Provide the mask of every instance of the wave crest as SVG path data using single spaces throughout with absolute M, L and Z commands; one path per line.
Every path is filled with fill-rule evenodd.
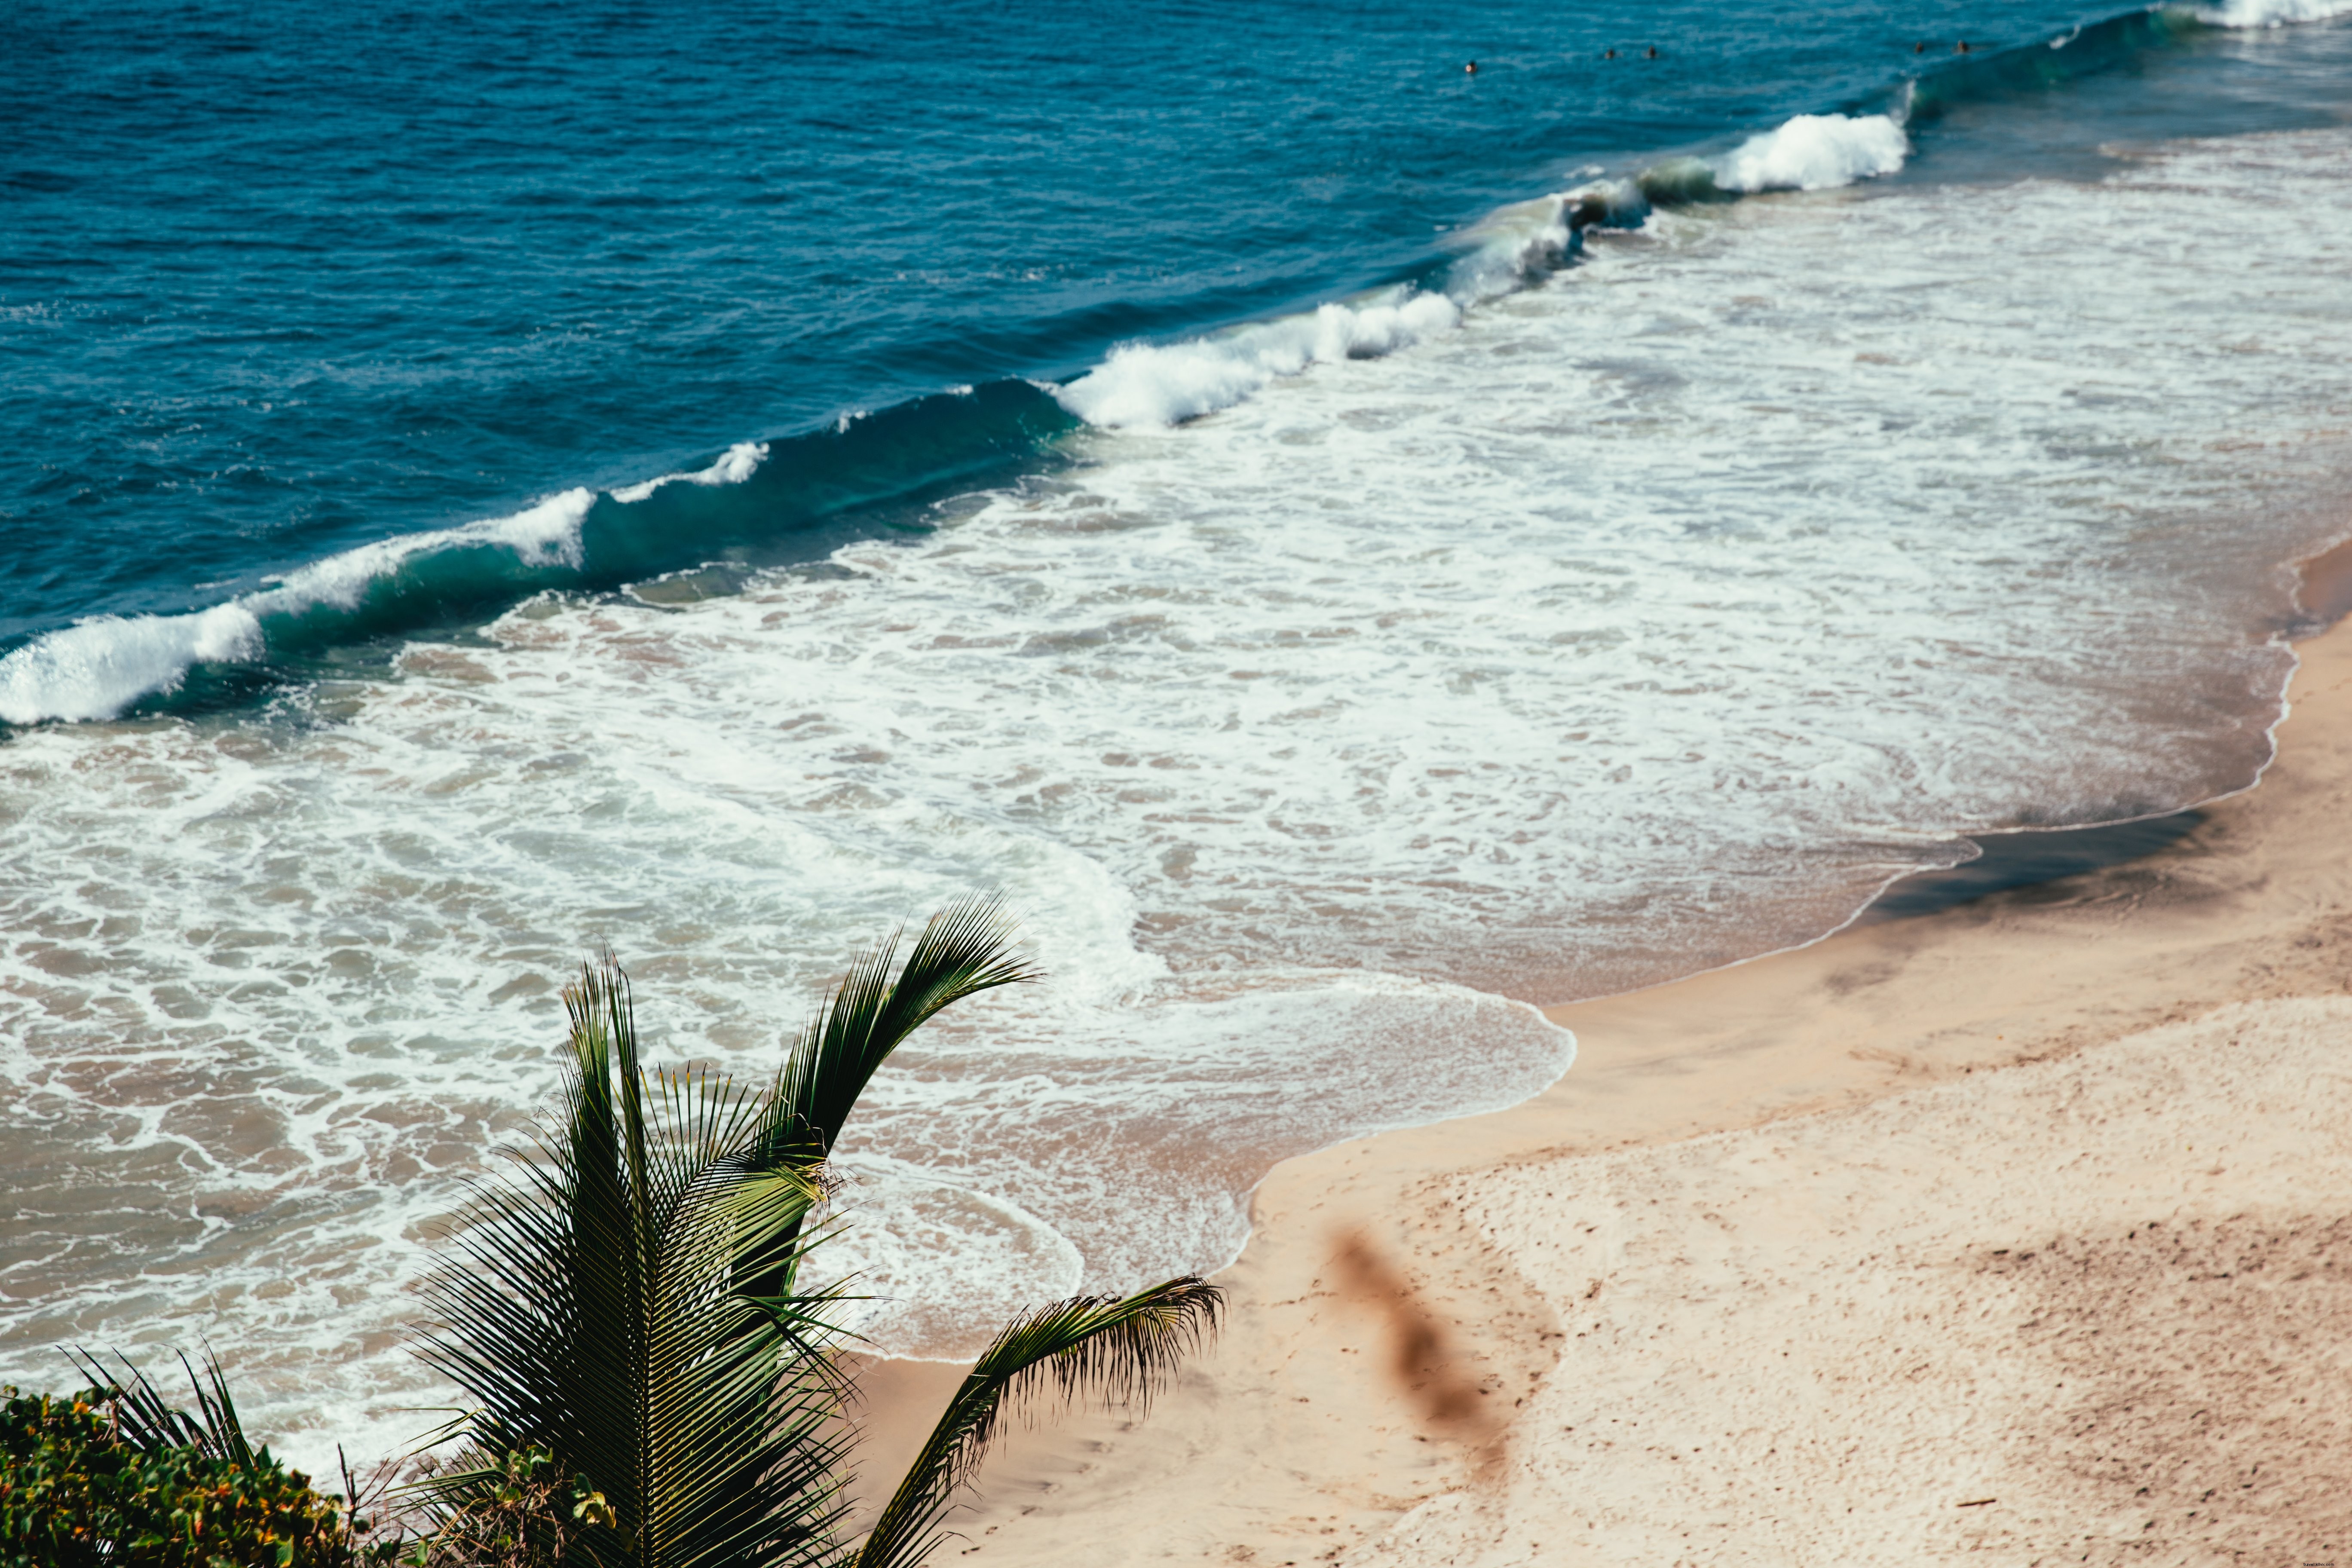
M 1792 189 L 1811 191 L 1845 186 L 1863 179 L 1894 174 L 1903 167 L 1911 148 L 1904 129 L 1889 114 L 1854 115 L 1798 115 L 1776 129 L 1755 136 L 1710 164 L 1716 184 L 1721 190 L 1744 193 Z
M 346 614 L 358 609 L 379 586 L 433 557 L 486 549 L 510 554 L 523 570 L 578 570 L 583 561 L 581 529 L 595 493 L 574 488 L 514 515 L 373 542 L 305 565 L 268 587 L 206 609 L 176 616 L 100 616 L 45 635 L 0 658 L 0 721 L 19 725 L 112 719 L 143 698 L 176 691 L 195 666 L 257 663 L 268 654 L 264 620 L 291 620 L 322 610 Z
M 1328 302 L 1311 313 L 1252 325 L 1213 336 L 1160 345 L 1130 344 L 1116 350 L 1096 369 L 1052 393 L 1064 408 L 1097 427 L 1163 427 L 1234 405 L 1279 378 L 1298 374 L 1313 363 L 1382 355 L 1459 323 L 1462 308 L 1444 294 L 1402 290 L 1358 306 Z
M 706 468 L 695 472 L 668 475 L 614 489 L 611 493 L 615 500 L 626 505 L 641 502 L 667 485 L 677 483 L 709 486 L 741 483 L 748 479 L 770 453 L 767 442 L 739 442 Z
M 2352 0 L 2225 0 L 2225 4 L 2199 10 L 2199 18 L 2210 25 L 2233 28 L 2273 27 L 2288 24 L 2325 20 L 2352 13 Z
M 49 720 L 84 721 L 111 718 L 144 695 L 176 689 L 190 668 L 200 662 L 247 662 L 260 657 L 265 644 L 258 619 L 244 604 L 234 602 L 186 616 L 100 616 L 44 636 L 0 660 L 0 721 L 21 725 Z

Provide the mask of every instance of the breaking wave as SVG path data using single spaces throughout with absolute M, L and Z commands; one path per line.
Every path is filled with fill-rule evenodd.
M 2288 24 L 2325 20 L 2352 13 L 2352 0 L 2229 0 L 2223 5 L 2199 10 L 2200 18 L 2212 25 L 2233 28 L 2273 27 Z
M 1794 189 L 1810 191 L 1839 187 L 1900 171 L 1911 148 L 1905 132 L 1890 114 L 1853 115 L 1799 115 L 1772 132 L 1755 136 L 1711 165 L 1716 185 L 1724 191 L 1744 193 Z
M 1461 309 L 1444 295 L 1398 291 L 1389 297 L 1355 305 L 1327 303 L 1309 314 L 1239 328 L 1218 335 L 1163 345 L 1132 344 L 1116 350 L 1103 364 L 1055 393 L 1063 406 L 1091 425 L 1110 427 L 1171 425 L 1238 403 L 1278 377 L 1296 375 L 1313 363 L 1381 355 L 1458 324 Z
M 148 700 L 173 697 L 199 667 L 294 662 L 338 646 L 486 618 L 535 594 L 551 590 L 603 590 L 735 556 L 758 563 L 832 540 L 822 525 L 851 512 L 888 527 L 898 508 L 990 483 L 1035 464 L 1044 445 L 1072 424 L 1050 398 L 1024 382 L 1003 382 L 961 393 L 935 395 L 798 437 L 736 445 L 705 468 L 599 492 L 575 487 L 509 516 L 394 537 L 330 556 L 224 604 L 177 616 L 100 616 L 40 636 L 0 658 L 0 721 L 15 725 L 112 719 Z
M 1622 175 L 1584 169 L 1580 185 L 1500 209 L 1460 232 L 1435 262 L 1357 299 L 1171 342 L 1126 343 L 1064 385 L 1006 381 L 923 397 L 805 435 L 735 444 L 705 467 L 598 492 L 572 488 L 509 516 L 382 541 L 316 562 L 226 603 L 178 615 L 96 617 L 41 635 L 0 657 L 0 724 L 104 720 L 178 693 L 199 667 L 263 667 L 350 642 L 480 620 L 548 589 L 600 590 L 729 559 L 767 565 L 828 521 L 859 514 L 866 530 L 909 521 L 922 503 L 1059 461 L 1053 444 L 1076 424 L 1126 429 L 1170 426 L 1230 407 L 1316 365 L 1386 355 L 1454 331 L 1474 309 L 1575 263 L 1589 229 L 1641 227 L 1654 210 L 1775 192 L 1826 190 L 1900 173 L 1912 152 L 1912 132 L 1956 104 L 2050 89 L 2210 28 L 2269 27 L 2352 14 L 2352 0 L 2229 0 L 2212 6 L 2160 5 L 2116 16 L 2044 40 L 1948 61 L 1895 88 L 1882 106 L 1797 116 L 1728 147 L 1664 158 Z
M 370 543 L 305 566 L 268 587 L 217 606 L 182 616 L 100 616 L 40 637 L 0 660 L 0 720 L 21 725 L 49 720 L 110 719 L 149 694 L 176 690 L 194 665 L 254 663 L 269 651 L 268 624 L 291 625 L 356 614 L 375 595 L 409 579 L 447 574 L 469 565 L 501 577 L 578 571 L 582 563 L 581 525 L 594 499 L 591 491 L 575 488 L 512 516 Z

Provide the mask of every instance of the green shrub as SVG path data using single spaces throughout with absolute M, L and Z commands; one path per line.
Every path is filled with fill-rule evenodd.
M 210 1454 L 195 1444 L 134 1444 L 123 1436 L 118 1389 L 92 1387 L 72 1397 L 22 1395 L 11 1385 L 0 1394 L 0 1568 L 346 1568 L 357 1562 L 337 1503 L 264 1450 L 239 1458 Z

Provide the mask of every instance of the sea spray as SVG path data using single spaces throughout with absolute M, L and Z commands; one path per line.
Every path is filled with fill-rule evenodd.
M 1311 365 L 1384 354 L 1459 324 L 1460 308 L 1444 295 L 1401 291 L 1355 304 L 1328 303 L 1307 314 L 1238 328 L 1225 333 L 1164 345 L 1131 344 L 1115 351 L 1103 364 L 1054 393 L 1065 408 L 1100 427 L 1166 426 L 1238 403 L 1278 378 L 1297 375 Z
M 1755 136 L 1711 164 L 1716 184 L 1721 189 L 1745 193 L 1790 189 L 1811 191 L 1834 188 L 1901 171 L 1910 146 L 1902 127 L 1888 114 L 1861 116 L 1801 114 L 1769 132 Z

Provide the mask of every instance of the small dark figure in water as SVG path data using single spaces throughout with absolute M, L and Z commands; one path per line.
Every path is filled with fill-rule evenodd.
M 1618 58 L 1616 50 L 1612 47 L 1604 51 L 1602 58 L 1607 60 L 1612 60 Z
M 1915 55 L 1919 54 L 1923 54 L 1927 47 L 1924 41 L 1915 44 Z
M 1657 58 L 1659 51 L 1654 44 L 1647 48 L 1645 58 L 1652 59 Z
M 1466 63 L 1464 68 L 1465 74 L 1475 75 L 1479 68 L 1477 62 L 1473 60 Z
M 1972 52 L 1971 45 L 1967 40 L 1961 40 L 1956 46 L 1956 53 L 1966 54 Z

